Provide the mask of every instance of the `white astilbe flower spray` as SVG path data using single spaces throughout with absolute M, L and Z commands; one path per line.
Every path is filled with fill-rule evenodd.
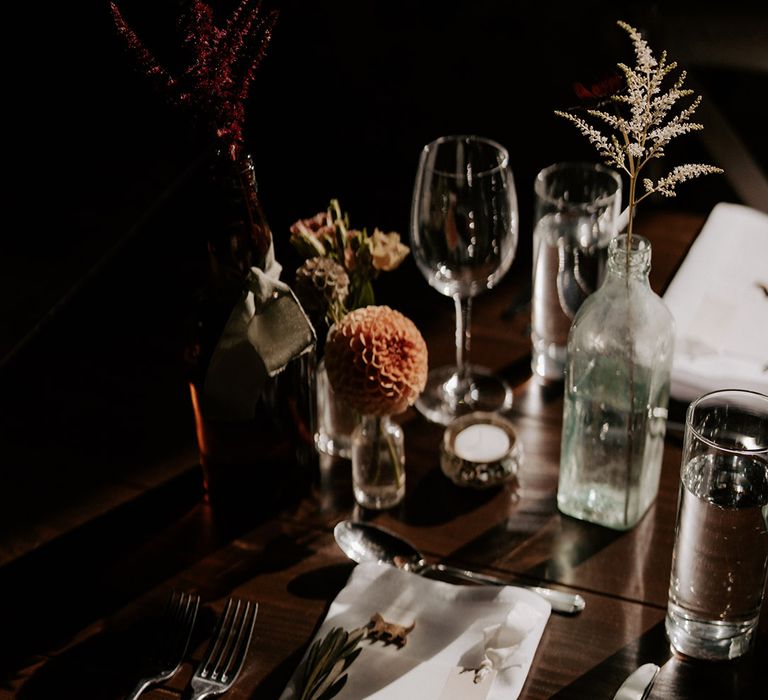
M 691 104 L 676 111 L 679 101 L 694 94 L 692 90 L 682 88 L 687 74 L 683 70 L 669 89 L 663 90 L 664 79 L 677 68 L 676 62 L 668 62 L 666 52 L 657 60 L 639 32 L 627 23 L 619 21 L 618 25 L 627 32 L 633 44 L 636 62 L 633 68 L 621 63 L 617 65 L 624 77 L 624 89 L 609 99 L 615 110 L 611 112 L 601 109 L 588 109 L 585 114 L 615 132 L 607 135 L 584 118 L 570 112 L 556 111 L 557 115 L 571 121 L 592 144 L 607 163 L 627 173 L 629 177 L 628 227 L 627 246 L 631 246 L 634 215 L 639 202 L 655 193 L 668 197 L 674 197 L 676 184 L 704 175 L 724 172 L 719 167 L 702 164 L 689 164 L 678 166 L 655 182 L 648 178 L 643 179 L 643 194 L 636 192 L 640 173 L 651 159 L 662 158 L 670 141 L 678 136 L 703 129 L 703 125 L 690 121 L 701 101 L 701 97 L 696 97 Z

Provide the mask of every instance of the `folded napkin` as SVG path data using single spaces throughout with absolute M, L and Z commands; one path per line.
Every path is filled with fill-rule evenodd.
M 221 420 L 244 421 L 253 418 L 255 407 L 268 378 L 282 372 L 291 360 L 312 350 L 315 340 L 313 327 L 289 286 L 279 280 L 282 267 L 274 258 L 274 247 L 270 244 L 264 271 L 253 266 L 246 277 L 246 290 L 232 311 L 212 357 L 206 376 L 204 387 L 204 404 L 207 417 Z
M 749 389 L 768 394 L 768 215 L 741 205 L 721 203 L 714 208 L 663 297 L 676 321 L 676 339 L 671 381 L 671 395 L 686 402 L 716 389 Z
M 338 700 L 389 699 L 447 700 L 454 697 L 469 700 L 475 697 L 490 700 L 514 700 L 520 693 L 551 610 L 549 603 L 530 591 L 513 587 L 463 586 L 427 579 L 389 566 L 370 563 L 355 567 L 346 586 L 334 600 L 316 638 L 322 638 L 335 626 L 350 631 L 364 625 L 378 612 L 386 621 L 406 627 L 413 625 L 402 648 L 365 639 L 361 642 L 362 652 L 349 668 L 347 683 L 337 696 Z M 296 700 L 298 691 L 295 685 L 296 673 L 279 700 Z M 456 688 L 458 683 L 466 684 L 469 693 Z M 471 690 L 480 685 L 477 696 Z

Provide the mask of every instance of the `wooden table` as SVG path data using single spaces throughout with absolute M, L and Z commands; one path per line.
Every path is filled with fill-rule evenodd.
M 648 661 L 663 665 L 652 698 L 764 698 L 757 672 L 768 656 L 766 615 L 755 652 L 745 660 L 719 664 L 694 663 L 672 656 L 663 633 L 682 443 L 676 433 L 667 436 L 660 490 L 655 504 L 635 529 L 623 534 L 561 516 L 556 507 L 563 388 L 541 386 L 531 379 L 528 310 L 509 311 L 525 287 L 525 274 L 511 275 L 498 289 L 476 300 L 473 330 L 473 359 L 496 369 L 515 385 L 512 418 L 526 451 L 518 489 L 467 492 L 450 484 L 439 471 L 438 446 L 443 431 L 411 411 L 404 415 L 407 459 L 407 497 L 401 508 L 382 514 L 359 513 L 352 500 L 348 462 L 324 460 L 312 491 L 288 493 L 279 503 L 258 493 L 241 508 L 224 508 L 205 500 L 199 468 L 189 462 L 189 442 L 164 443 L 163 459 L 170 465 L 188 460 L 184 469 L 171 469 L 172 476 L 71 528 L 46 536 L 0 567 L 0 622 L 4 650 L 0 656 L 0 698 L 121 698 L 135 681 L 135 662 L 145 645 L 144 624 L 173 588 L 197 590 L 205 601 L 192 651 L 182 672 L 147 698 L 180 698 L 218 613 L 230 595 L 246 596 L 261 604 L 247 667 L 228 698 L 278 698 L 332 600 L 345 583 L 353 567 L 332 540 L 333 524 L 350 516 L 368 518 L 409 538 L 430 557 L 512 579 L 541 583 L 583 594 L 588 606 L 576 617 L 551 615 L 521 698 L 610 698 L 631 670 Z M 642 227 L 653 243 L 652 286 L 663 290 L 702 223 L 701 217 L 667 214 L 647 215 Z M 432 365 L 452 360 L 452 304 L 429 290 L 422 280 L 418 297 L 412 295 L 401 307 L 418 321 L 429 343 Z M 83 400 L 73 395 L 73 407 Z

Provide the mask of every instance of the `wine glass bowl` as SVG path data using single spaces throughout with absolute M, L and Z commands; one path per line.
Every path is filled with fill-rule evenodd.
M 443 295 L 453 298 L 456 308 L 456 365 L 431 370 L 425 390 L 415 405 L 427 418 L 446 425 L 456 417 L 475 410 L 498 411 L 511 407 L 512 393 L 507 385 L 486 369 L 469 365 L 471 300 L 480 293 L 495 286 L 511 266 L 516 249 L 518 230 L 518 213 L 515 189 L 507 151 L 496 142 L 476 136 L 446 136 L 431 142 L 422 150 L 414 188 L 411 215 L 411 240 L 414 259 L 430 285 Z

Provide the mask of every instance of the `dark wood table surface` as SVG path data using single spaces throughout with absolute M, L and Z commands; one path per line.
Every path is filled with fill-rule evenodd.
M 497 370 L 513 383 L 515 396 L 511 417 L 526 451 L 519 486 L 474 493 L 451 485 L 439 470 L 438 447 L 442 432 L 411 410 L 401 417 L 406 432 L 407 496 L 396 510 L 379 514 L 359 512 L 352 499 L 349 462 L 324 459 L 313 487 L 276 503 L 257 493 L 235 508 L 206 500 L 199 468 L 191 463 L 137 495 L 6 561 L 0 569 L 0 625 L 3 651 L 0 655 L 0 698 L 120 698 L 130 689 L 146 638 L 146 621 L 155 614 L 172 588 L 199 591 L 204 604 L 192 649 L 182 671 L 163 687 L 147 693 L 146 698 L 180 698 L 227 596 L 244 596 L 260 603 L 254 639 L 244 672 L 227 698 L 277 699 L 329 606 L 354 568 L 332 540 L 333 525 L 345 517 L 365 518 L 407 537 L 431 558 L 526 582 L 538 582 L 582 594 L 588 603 L 583 613 L 574 617 L 551 615 L 522 693 L 521 698 L 610 698 L 631 670 L 649 661 L 663 666 L 651 698 L 765 697 L 759 671 L 768 657 L 766 614 L 755 651 L 744 660 L 717 664 L 694 663 L 671 655 L 664 628 L 681 450 L 680 434 L 668 433 L 658 498 L 643 520 L 629 532 L 619 533 L 561 516 L 556 507 L 563 387 L 541 386 L 530 378 L 529 310 L 516 302 L 524 295 L 525 275 L 511 275 L 495 290 L 475 300 L 472 359 Z M 652 286 L 658 291 L 665 287 L 704 220 L 701 216 L 661 213 L 647 215 L 641 229 L 653 242 Z M 452 304 L 422 284 L 405 311 L 417 319 L 427 339 L 433 366 L 452 361 Z M 165 445 L 168 464 L 189 459 L 189 443 Z

